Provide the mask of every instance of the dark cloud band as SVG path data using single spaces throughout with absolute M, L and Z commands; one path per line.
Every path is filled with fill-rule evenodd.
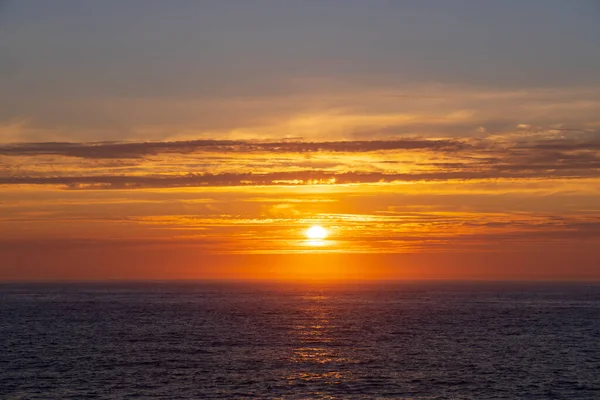
M 0 146 L 0 155 L 15 156 L 58 155 L 83 158 L 138 158 L 150 155 L 165 154 L 184 154 L 200 152 L 220 153 L 231 152 L 245 153 L 260 152 L 291 153 L 306 153 L 323 151 L 334 152 L 365 152 L 389 150 L 431 150 L 448 151 L 465 149 L 471 146 L 463 142 L 455 140 L 440 140 L 411 139 L 407 140 L 367 141 L 306 142 L 302 141 L 266 142 L 231 140 L 203 140 L 168 142 L 116 143 L 112 142 L 92 143 L 72 143 L 68 142 L 46 143 L 23 143 Z

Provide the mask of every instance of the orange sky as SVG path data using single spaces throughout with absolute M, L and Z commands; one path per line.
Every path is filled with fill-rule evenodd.
M 600 279 L 600 66 L 598 8 L 588 2 L 370 1 L 349 0 L 345 2 L 177 2 L 92 2 L 62 7 L 47 3 L 0 2 L 3 60 L 0 70 L 0 274 L 0 280 L 126 279 Z M 329 237 L 317 246 L 305 240 L 304 231 L 315 223 L 328 229 Z
M 3 264 L 0 273 L 2 279 L 457 279 L 599 279 L 597 249 L 600 242 L 600 181 L 587 166 L 598 150 L 581 148 L 589 143 L 544 140 L 497 145 L 469 139 L 451 141 L 412 139 L 398 141 L 290 142 L 170 142 L 114 144 L 41 144 L 7 145 L 0 148 L 1 162 L 26 171 L 22 175 L 1 178 L 3 195 L 0 210 Z M 305 229 L 318 223 L 329 231 L 329 237 L 316 246 L 305 238 Z

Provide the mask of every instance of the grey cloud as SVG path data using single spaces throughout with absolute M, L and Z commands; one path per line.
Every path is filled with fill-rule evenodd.
M 402 140 L 354 141 L 317 142 L 297 141 L 264 142 L 236 140 L 202 140 L 167 142 L 155 142 L 121 143 L 115 142 L 81 143 L 62 142 L 46 143 L 19 143 L 0 146 L 0 155 L 15 156 L 56 155 L 84 158 L 139 158 L 150 155 L 165 154 L 185 154 L 199 152 L 224 153 L 228 152 L 241 153 L 264 152 L 287 153 L 307 153 L 323 151 L 336 152 L 366 152 L 386 150 L 422 150 L 455 151 L 470 148 L 468 144 L 455 140 L 406 139 Z
M 61 185 L 71 189 L 104 189 L 190 187 L 271 185 L 294 185 L 316 183 L 327 183 L 334 178 L 336 184 L 391 182 L 398 181 L 430 181 L 517 178 L 559 178 L 598 177 L 598 171 L 594 169 L 584 169 L 577 171 L 554 169 L 550 171 L 541 171 L 530 166 L 523 166 L 522 169 L 502 169 L 483 171 L 456 171 L 425 173 L 390 173 L 368 172 L 351 172 L 335 173 L 318 170 L 309 170 L 289 172 L 278 172 L 261 174 L 241 173 L 170 175 L 127 176 L 121 175 L 48 177 L 17 176 L 0 178 L 0 184 L 9 185 L 22 184 L 45 185 Z

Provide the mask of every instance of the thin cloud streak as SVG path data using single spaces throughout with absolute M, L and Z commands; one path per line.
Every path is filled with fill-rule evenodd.
M 216 153 L 220 154 L 235 153 L 304 153 L 327 152 L 355 153 L 386 151 L 419 150 L 449 152 L 484 150 L 497 146 L 513 149 L 569 151 L 578 150 L 600 150 L 600 131 L 568 130 L 576 133 L 570 137 L 559 140 L 542 136 L 535 141 L 522 142 L 509 135 L 506 141 L 502 141 L 502 135 L 494 135 L 487 138 L 439 139 L 413 138 L 390 140 L 319 141 L 303 141 L 299 140 L 279 141 L 227 140 L 205 139 L 201 140 L 164 142 L 104 142 L 84 143 L 64 142 L 14 143 L 0 145 L 0 155 L 9 156 L 32 156 L 49 155 L 96 159 L 120 159 L 141 158 L 152 155 L 171 154 Z
M 396 182 L 459 181 L 498 179 L 582 178 L 599 177 L 600 162 L 581 166 L 574 167 L 560 166 L 504 166 L 491 171 L 464 171 L 414 174 L 391 174 L 368 172 L 355 172 L 335 173 L 311 170 L 306 171 L 257 174 L 250 173 L 234 174 L 192 174 L 180 176 L 167 175 L 141 176 L 76 176 L 54 177 L 8 177 L 0 178 L 0 185 L 61 185 L 68 189 L 121 189 L 154 188 L 233 186 L 262 186 L 266 185 L 285 186 L 312 185 L 392 183 Z
M 139 158 L 150 155 L 169 154 L 212 153 L 251 153 L 262 152 L 285 153 L 340 152 L 367 152 L 391 150 L 413 150 L 456 151 L 472 147 L 458 140 L 442 140 L 408 139 L 406 140 L 345 141 L 325 142 L 290 141 L 282 142 L 269 142 L 233 140 L 204 140 L 164 142 L 116 143 L 109 142 L 103 143 L 72 143 L 68 142 L 48 143 L 19 143 L 0 146 L 0 155 L 15 156 L 57 155 L 82 158 L 106 158 L 110 159 L 121 158 Z

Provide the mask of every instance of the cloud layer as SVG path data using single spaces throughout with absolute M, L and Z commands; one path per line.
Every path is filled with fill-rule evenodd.
M 600 173 L 600 133 L 591 131 L 546 131 L 544 135 L 531 135 L 531 128 L 522 127 L 508 135 L 490 135 L 477 138 L 450 139 L 409 138 L 400 140 L 348 141 L 307 141 L 203 140 L 170 142 L 86 143 L 19 143 L 0 146 L 0 184 L 62 185 L 68 188 L 120 188 L 218 186 L 331 184 L 464 180 L 585 178 L 598 177 Z M 563 135 L 563 139 L 556 139 L 557 134 Z

